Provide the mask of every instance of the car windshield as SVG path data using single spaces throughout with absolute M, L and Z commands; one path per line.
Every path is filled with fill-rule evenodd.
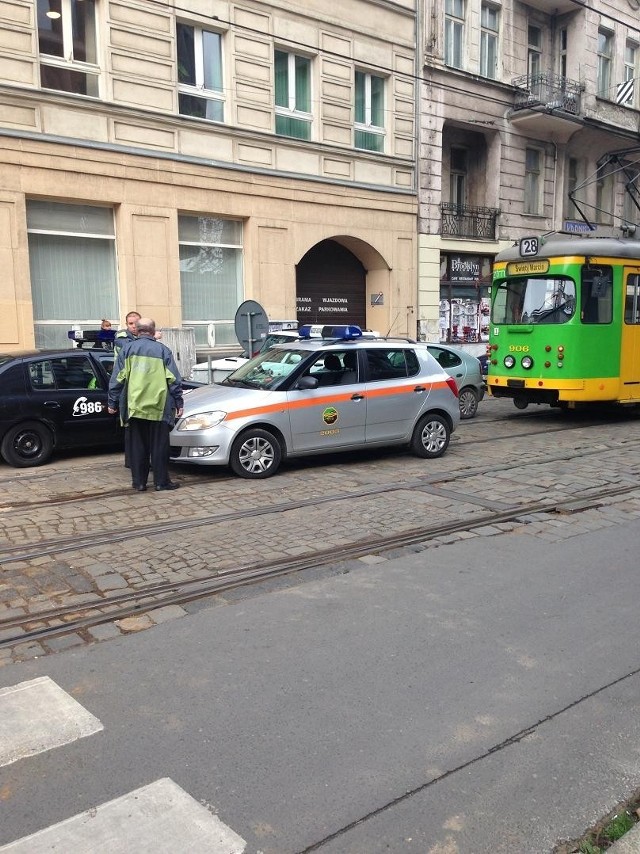
M 492 322 L 497 325 L 502 324 L 518 325 L 527 324 L 555 324 L 568 322 L 575 313 L 576 301 L 576 290 L 574 281 L 567 277 L 551 277 L 542 276 L 526 278 L 508 278 L 499 282 L 495 286 L 492 309 Z
M 241 366 L 224 379 L 221 384 L 235 386 L 262 389 L 275 390 L 284 382 L 297 367 L 301 361 L 309 355 L 308 351 L 273 348 L 261 353 Z

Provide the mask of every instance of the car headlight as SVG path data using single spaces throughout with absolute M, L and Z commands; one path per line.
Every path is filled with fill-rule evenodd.
M 180 420 L 177 426 L 177 431 L 193 431 L 204 430 L 218 425 L 226 417 L 227 413 L 223 411 L 213 411 L 200 413 L 184 417 Z
M 504 364 L 507 369 L 510 369 L 514 367 L 515 363 L 515 358 L 511 355 L 507 355 L 504 359 Z
M 530 356 L 526 356 L 522 358 L 521 363 L 522 367 L 526 370 L 530 370 L 533 366 L 533 360 Z

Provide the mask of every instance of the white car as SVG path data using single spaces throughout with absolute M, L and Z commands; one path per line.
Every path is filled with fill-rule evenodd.
M 184 412 L 171 432 L 171 462 L 205 465 L 229 465 L 237 475 L 247 478 L 264 478 L 274 475 L 286 457 L 406 444 L 416 455 L 427 458 L 440 457 L 447 449 L 451 434 L 460 420 L 457 385 L 430 354 L 426 345 L 404 340 L 365 339 L 357 327 L 346 326 L 341 338 L 299 340 L 274 346 L 240 366 L 221 383 L 195 389 L 186 396 Z M 334 337 L 340 328 L 332 328 Z

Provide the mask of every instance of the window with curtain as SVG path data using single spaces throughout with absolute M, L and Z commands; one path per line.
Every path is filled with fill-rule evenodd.
M 220 122 L 224 122 L 224 96 L 222 50 L 222 34 L 179 22 L 176 26 L 179 112 L 184 115 Z
M 481 29 L 480 74 L 486 78 L 495 79 L 497 74 L 498 60 L 498 42 L 499 20 L 499 10 L 484 3 L 481 8 Z
M 613 34 L 605 30 L 600 29 L 598 33 L 597 58 L 597 93 L 599 97 L 610 99 L 612 98 L 611 89 L 611 71 L 613 52 Z
M 237 345 L 234 324 L 236 311 L 243 298 L 243 266 L 242 223 L 237 220 L 226 219 L 213 215 L 185 215 L 179 215 L 179 248 L 181 292 L 183 325 L 193 327 L 196 335 L 196 347 L 201 348 Z
M 542 206 L 541 198 L 542 192 L 542 164 L 543 156 L 540 150 L 533 148 L 527 148 L 525 154 L 525 174 L 524 197 L 524 213 L 527 214 L 537 215 L 541 214 Z
M 40 79 L 43 88 L 96 97 L 99 97 L 99 70 L 97 52 L 96 15 L 96 0 L 37 0 L 38 36 Z
M 98 329 L 102 318 L 111 318 L 114 322 L 118 319 L 117 272 L 113 212 L 110 208 L 77 204 L 68 204 L 33 200 L 27 202 L 27 223 L 32 297 L 36 344 L 38 348 L 69 346 L 68 331 L 74 326 L 93 329 Z
M 384 152 L 385 138 L 384 115 L 385 110 L 384 99 L 384 78 L 361 71 L 355 71 L 355 133 L 354 144 L 355 148 L 369 151 Z
M 444 33 L 444 61 L 447 66 L 461 69 L 463 66 L 463 52 L 465 7 L 464 0 L 446 0 L 445 4 Z
M 311 62 L 309 58 L 277 50 L 274 56 L 275 84 L 275 129 L 277 134 L 307 140 L 311 138 L 312 119 L 311 98 Z

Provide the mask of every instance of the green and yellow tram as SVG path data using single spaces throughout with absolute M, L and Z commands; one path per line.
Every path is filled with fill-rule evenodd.
M 489 348 L 488 386 L 494 397 L 510 397 L 519 409 L 533 403 L 564 407 L 597 402 L 640 403 L 640 240 L 628 238 L 555 235 L 527 238 L 497 255 L 494 263 Z

